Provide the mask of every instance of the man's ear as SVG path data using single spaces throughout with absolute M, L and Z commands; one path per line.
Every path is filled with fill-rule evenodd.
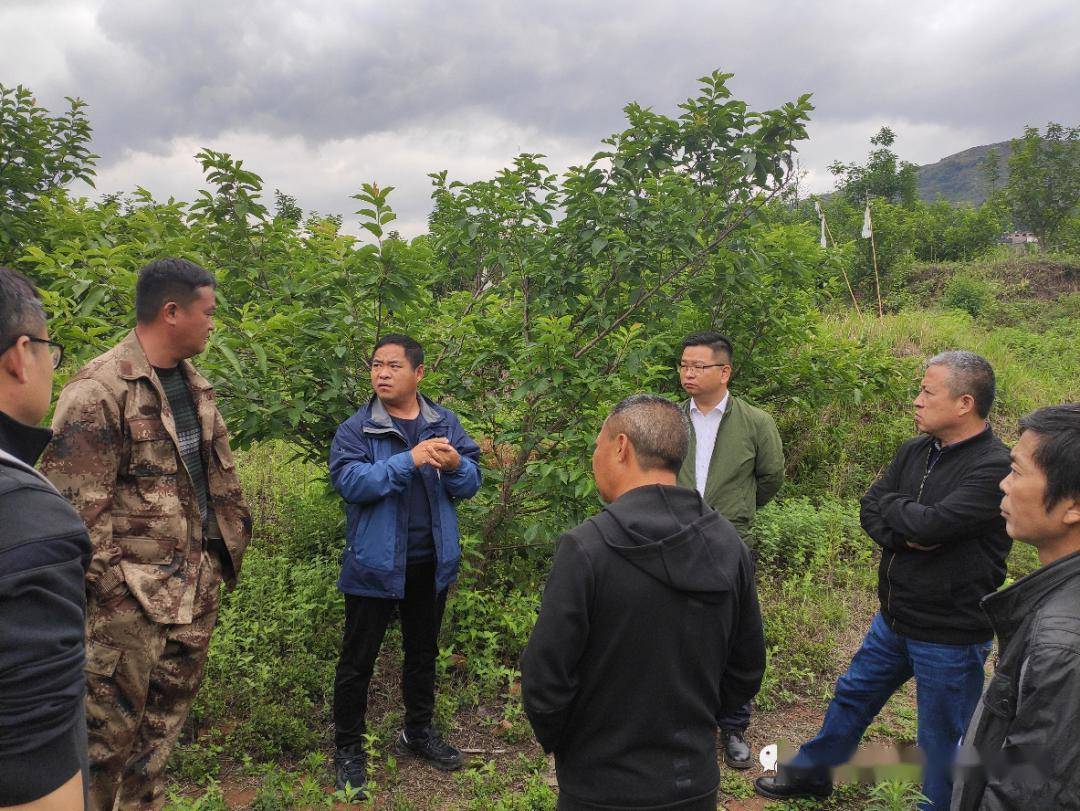
M 178 312 L 180 308 L 177 302 L 173 301 L 167 301 L 163 306 L 161 311 L 163 320 L 169 324 L 175 324 Z
M 963 394 L 960 399 L 960 406 L 964 415 L 973 411 L 975 407 L 975 402 L 973 396 L 969 394 Z
M 1080 499 L 1073 498 L 1071 501 L 1071 505 L 1067 508 L 1064 514 L 1063 519 L 1066 524 L 1073 525 L 1080 524 Z
M 14 378 L 21 384 L 27 383 L 29 378 L 26 361 L 26 355 L 29 339 L 25 336 L 20 336 L 0 357 L 0 370 Z
M 424 364 L 422 363 L 416 366 L 416 378 L 418 383 L 423 379 L 425 372 Z

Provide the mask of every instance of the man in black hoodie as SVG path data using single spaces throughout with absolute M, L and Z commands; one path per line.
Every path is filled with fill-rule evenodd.
M 600 430 L 593 458 L 594 478 L 606 510 L 561 536 L 536 625 L 521 661 L 523 704 L 538 739 L 546 752 L 554 752 L 560 788 L 559 809 L 715 809 L 719 777 L 715 733 L 720 706 L 741 706 L 758 692 L 766 663 L 763 630 L 748 550 L 729 521 L 706 505 L 696 490 L 675 486 L 688 443 L 686 421 L 677 406 L 658 396 L 636 395 L 618 403 Z
M 878 581 L 880 609 L 847 670 L 839 679 L 821 729 L 777 775 L 757 778 L 757 792 L 772 799 L 828 795 L 833 790 L 829 770 L 850 760 L 867 726 L 893 693 L 909 679 L 915 678 L 918 710 L 917 742 L 924 756 L 923 792 L 928 799 L 919 808 L 947 809 L 952 788 L 950 772 L 959 741 L 980 697 L 993 631 L 978 602 L 1003 584 L 1011 542 L 1000 513 L 998 484 L 1009 470 L 1009 451 L 986 422 L 995 394 L 994 372 L 986 359 L 967 351 L 949 351 L 929 359 L 915 402 L 915 426 L 923 435 L 905 442 L 881 477 L 870 488 L 861 501 L 861 525 L 871 539 L 882 548 Z
M 88 534 L 76 511 L 33 466 L 52 436 L 49 430 L 36 427 L 49 408 L 53 371 L 62 357 L 62 347 L 48 339 L 45 315 L 33 286 L 19 273 L 0 266 L 0 805 L 69 811 L 83 808 L 87 747 L 84 712 L 84 579 L 90 551 Z

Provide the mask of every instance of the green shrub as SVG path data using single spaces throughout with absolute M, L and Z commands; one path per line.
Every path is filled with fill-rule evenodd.
M 754 703 L 761 709 L 771 709 L 809 694 L 824 697 L 835 670 L 845 664 L 836 658 L 839 635 L 869 612 L 876 575 L 872 543 L 865 537 L 858 523 L 858 503 L 824 500 L 816 506 L 804 497 L 769 504 L 759 512 L 754 531 L 759 558 L 758 589 L 763 616 L 768 659 L 763 685 Z
M 274 759 L 285 753 L 302 753 L 321 739 L 320 726 L 312 722 L 321 715 L 329 693 L 341 635 L 344 605 L 336 588 L 337 564 L 324 559 L 299 561 L 273 555 L 256 546 L 248 552 L 237 589 L 225 594 L 207 665 L 206 676 L 192 713 L 197 726 L 221 731 L 228 721 L 238 722 L 230 734 L 231 751 L 249 752 L 255 758 Z
M 994 296 L 993 288 L 990 282 L 985 279 L 966 273 L 957 273 L 946 285 L 942 302 L 945 307 L 965 311 L 973 317 L 978 317 L 992 300 Z

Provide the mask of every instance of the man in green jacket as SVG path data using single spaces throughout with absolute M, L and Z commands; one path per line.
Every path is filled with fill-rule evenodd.
M 678 485 L 698 490 L 706 502 L 730 521 L 753 552 L 752 524 L 757 510 L 775 496 L 784 479 L 784 460 L 781 439 L 771 415 L 730 394 L 728 385 L 732 372 L 733 350 L 729 339 L 716 332 L 690 334 L 683 341 L 679 368 L 681 385 L 691 398 L 682 405 L 691 425 L 690 446 L 678 477 Z M 751 751 L 744 737 L 751 716 L 748 703 L 741 707 L 722 708 L 718 719 L 727 765 L 737 769 L 748 769 L 752 763 Z

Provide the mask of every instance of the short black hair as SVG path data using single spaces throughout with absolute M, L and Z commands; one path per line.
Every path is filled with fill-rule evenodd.
M 20 272 L 0 265 L 0 352 L 5 351 L 22 335 L 39 330 L 47 320 L 40 298 L 33 284 Z
M 183 307 L 196 300 L 198 288 L 206 286 L 216 289 L 216 280 L 212 273 L 192 261 L 180 258 L 165 258 L 151 261 L 139 271 L 135 294 L 136 316 L 138 322 L 144 324 L 152 323 L 164 305 L 172 300 Z
M 1070 498 L 1080 499 L 1080 403 L 1068 403 L 1063 405 L 1040 408 L 1020 419 L 1021 430 L 1034 432 L 1040 439 L 1032 458 L 1047 479 L 1044 502 L 1047 512 L 1063 499 Z
M 689 448 L 689 431 L 686 417 L 676 404 L 660 396 L 648 394 L 636 394 L 622 400 L 614 407 L 608 418 L 609 431 L 625 434 L 633 445 L 638 462 L 643 470 L 662 469 L 678 474 Z
M 952 350 L 939 353 L 928 360 L 926 366 L 942 365 L 949 369 L 949 389 L 953 397 L 960 397 L 966 394 L 972 396 L 976 411 L 980 417 L 986 418 L 989 414 L 996 395 L 996 380 L 992 366 L 985 358 L 973 352 L 962 350 Z
M 726 336 L 714 331 L 704 331 L 687 335 L 682 342 L 682 349 L 694 346 L 708 346 L 716 354 L 725 355 L 725 363 L 729 365 L 733 362 L 734 356 L 732 343 Z
M 373 347 L 372 355 L 385 345 L 398 345 L 403 348 L 406 358 L 414 369 L 423 364 L 424 360 L 424 350 L 420 343 L 408 335 L 395 333 L 390 333 L 381 337 Z

